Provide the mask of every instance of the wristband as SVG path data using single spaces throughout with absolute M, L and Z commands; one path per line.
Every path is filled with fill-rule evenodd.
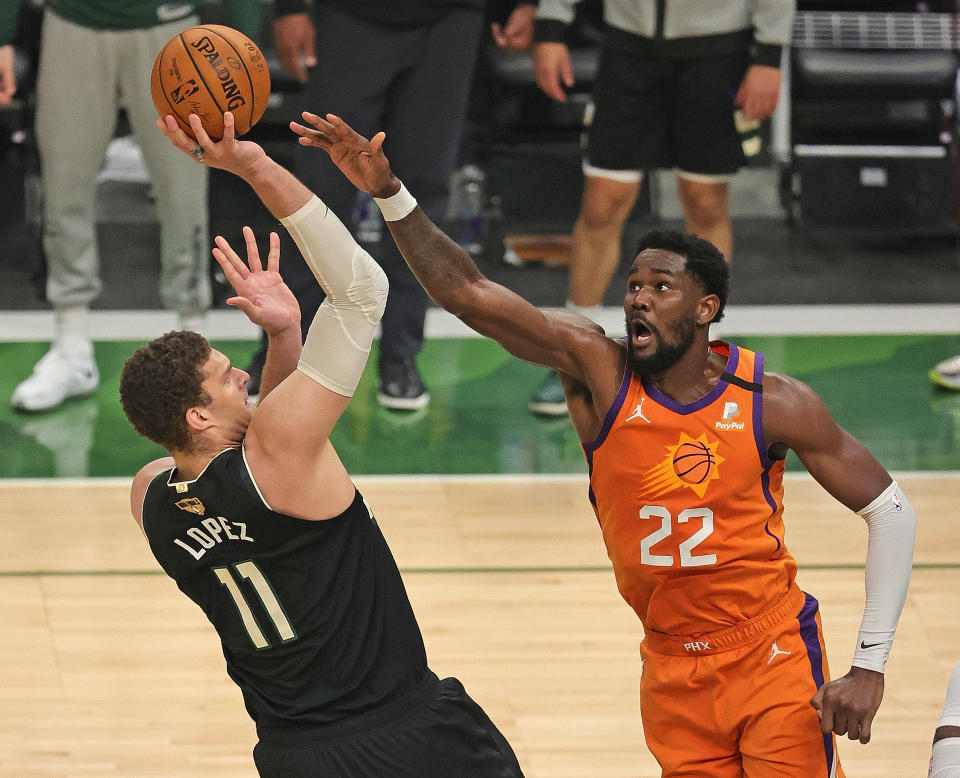
M 401 220 L 412 212 L 417 205 L 417 201 L 401 182 L 399 191 L 395 194 L 386 198 L 373 198 L 380 209 L 382 213 L 384 220 L 388 222 Z

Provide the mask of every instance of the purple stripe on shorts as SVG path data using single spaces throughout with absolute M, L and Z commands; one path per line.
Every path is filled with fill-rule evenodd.
M 823 659 L 819 638 L 818 628 L 815 618 L 818 608 L 818 600 L 805 592 L 805 599 L 804 605 L 797 617 L 800 629 L 800 633 L 807 650 L 807 654 L 811 667 L 812 676 L 818 689 L 824 684 Z M 829 776 L 834 762 L 834 746 L 832 733 L 825 733 L 823 737 L 825 756 L 826 771 L 824 775 Z

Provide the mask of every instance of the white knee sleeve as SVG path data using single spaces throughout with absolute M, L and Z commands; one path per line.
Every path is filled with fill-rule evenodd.
M 317 312 L 303 347 L 298 369 L 328 389 L 344 396 L 352 396 L 363 372 L 375 332 L 385 307 L 388 291 L 388 282 L 385 274 L 368 253 L 359 246 L 347 229 L 319 198 L 314 197 L 297 212 L 281 220 L 299 247 L 304 258 L 327 296 Z

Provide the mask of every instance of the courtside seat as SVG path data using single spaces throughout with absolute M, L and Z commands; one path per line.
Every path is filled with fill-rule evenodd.
M 902 233 L 957 233 L 955 92 L 958 64 L 955 28 L 950 14 L 923 12 L 831 11 L 799 11 L 795 22 L 789 66 L 790 124 L 790 156 L 783 180 L 783 199 L 789 219 L 803 227 Z

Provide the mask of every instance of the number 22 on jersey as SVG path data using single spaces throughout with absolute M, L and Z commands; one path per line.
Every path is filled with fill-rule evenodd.
M 697 567 L 717 564 L 717 557 L 715 553 L 705 554 L 694 554 L 694 549 L 712 534 L 714 529 L 714 515 L 711 509 L 704 507 L 683 509 L 676 517 L 677 525 L 699 520 L 701 525 L 693 534 L 678 544 L 680 567 Z M 660 520 L 660 525 L 641 540 L 641 564 L 660 567 L 673 567 L 675 562 L 674 556 L 669 554 L 655 553 L 652 547 L 671 536 L 674 530 L 674 519 L 669 510 L 662 506 L 652 505 L 645 505 L 638 512 L 639 518 L 645 520 Z

